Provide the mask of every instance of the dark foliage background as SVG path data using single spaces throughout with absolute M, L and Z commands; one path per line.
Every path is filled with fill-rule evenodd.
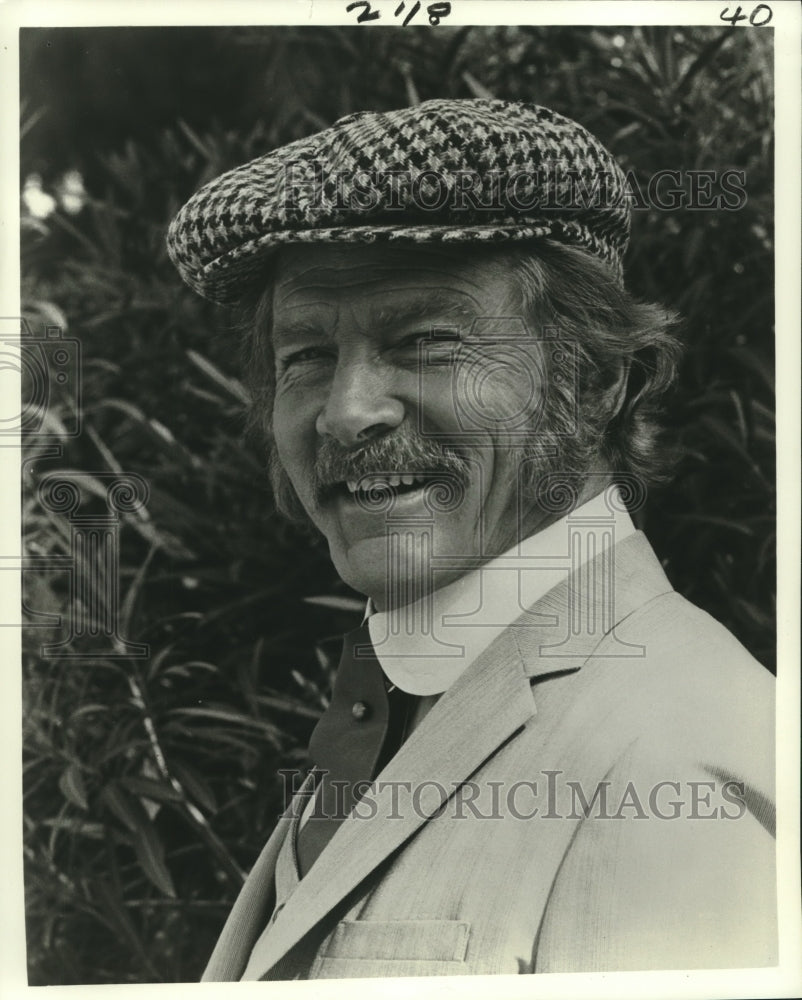
M 65 637 L 59 628 L 29 630 L 25 663 L 25 842 L 29 971 L 32 985 L 196 980 L 241 880 L 272 828 L 283 798 L 277 768 L 302 765 L 308 735 L 325 702 L 337 635 L 353 624 L 360 603 L 337 580 L 320 543 L 285 526 L 273 513 L 260 450 L 241 444 L 245 404 L 227 317 L 182 288 L 164 253 L 165 224 L 190 192 L 221 171 L 359 109 L 396 107 L 435 96 L 523 98 L 555 108 L 587 125 L 643 180 L 659 169 L 745 169 L 749 200 L 739 212 L 637 212 L 627 277 L 636 294 L 670 304 L 686 318 L 687 355 L 670 419 L 686 455 L 676 481 L 638 515 L 677 589 L 725 623 L 768 668 L 774 664 L 774 503 L 771 32 L 710 29 L 474 28 L 371 28 L 22 30 L 22 180 L 37 190 L 22 206 L 23 299 L 33 329 L 59 324 L 83 346 L 83 432 L 75 439 L 64 435 L 73 414 L 68 396 L 52 399 L 45 427 L 63 446 L 59 457 L 31 443 L 25 468 L 25 551 L 39 558 L 70 555 L 69 524 L 37 501 L 35 486 L 55 470 L 139 473 L 150 486 L 146 508 L 124 515 L 120 527 L 122 636 L 150 646 L 146 660 L 43 657 L 40 644 Z M 42 568 L 26 573 L 26 605 L 35 612 L 67 610 L 64 572 Z M 86 193 L 70 205 L 64 174 L 79 170 Z M 103 485 L 83 480 L 89 511 Z

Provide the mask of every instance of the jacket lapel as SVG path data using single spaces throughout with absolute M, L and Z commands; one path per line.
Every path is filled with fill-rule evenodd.
M 322 919 L 446 803 L 459 787 L 537 712 L 530 678 L 580 669 L 606 635 L 614 632 L 614 625 L 643 604 L 671 588 L 643 534 L 638 532 L 601 555 L 554 588 L 499 636 L 436 703 L 378 777 L 373 790 L 366 795 L 360 814 L 347 817 L 277 917 L 255 944 L 243 979 L 259 980 Z M 413 808 L 396 806 L 402 782 L 417 790 Z M 622 646 L 615 655 L 643 655 L 642 648 Z
M 339 828 L 328 845 L 293 893 L 275 922 L 256 944 L 243 979 L 259 979 L 352 890 L 406 840 L 454 794 L 458 787 L 535 713 L 534 699 L 515 643 L 505 631 L 434 706 L 378 777 L 373 790 L 366 795 L 358 815 L 351 814 Z M 412 801 L 404 786 L 416 791 Z

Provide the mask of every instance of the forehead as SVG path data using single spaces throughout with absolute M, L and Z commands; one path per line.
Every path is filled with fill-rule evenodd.
M 419 300 L 425 304 L 438 302 L 475 315 L 483 315 L 507 305 L 516 298 L 517 285 L 512 276 L 506 256 L 496 252 L 471 248 L 376 244 L 366 245 L 319 244 L 286 246 L 277 255 L 273 288 L 273 310 L 276 317 L 296 310 L 358 302 L 364 305 L 378 307 L 397 301 Z

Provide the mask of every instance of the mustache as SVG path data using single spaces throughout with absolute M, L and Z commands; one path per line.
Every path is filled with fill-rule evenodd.
M 399 430 L 390 435 L 373 439 L 357 450 L 346 448 L 333 438 L 326 438 L 322 441 L 316 457 L 315 470 L 315 491 L 319 501 L 324 501 L 330 497 L 338 484 L 348 481 L 359 481 L 362 477 L 381 474 L 390 475 L 414 474 L 439 477 L 451 480 L 464 487 L 469 482 L 470 464 L 453 448 L 409 430 Z

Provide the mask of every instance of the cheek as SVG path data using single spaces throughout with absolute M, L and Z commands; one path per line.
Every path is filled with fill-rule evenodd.
M 303 400 L 288 396 L 277 397 L 274 403 L 272 417 L 272 434 L 276 452 L 282 464 L 292 477 L 293 472 L 308 462 L 309 441 L 314 441 L 314 415 L 309 412 L 309 407 L 303 405 Z
M 272 434 L 270 440 L 270 476 L 276 502 L 279 510 L 292 521 L 306 524 L 310 521 L 322 532 L 322 527 L 316 518 L 316 510 L 314 500 L 314 464 L 315 458 L 314 441 L 310 447 L 306 447 L 305 418 L 296 405 L 277 400 L 273 407 L 272 420 Z
M 532 426 L 532 422 L 543 405 L 546 387 L 544 373 L 530 349 L 521 345 L 514 344 L 501 346 L 471 361 L 464 362 L 454 373 L 454 391 L 455 403 L 465 428 L 476 433 L 486 432 L 496 444 L 504 442 L 509 446 L 518 443 Z
M 530 369 L 521 366 L 515 370 L 509 362 L 498 362 L 487 374 L 480 388 L 482 402 L 487 412 L 494 417 L 493 425 L 499 432 L 514 432 L 513 438 L 525 433 L 543 401 L 545 387 L 542 379 Z
M 272 418 L 272 435 L 276 450 L 279 456 L 283 461 L 289 449 L 289 445 L 293 432 L 292 422 L 289 418 L 290 415 L 286 406 L 277 400 L 273 405 Z

